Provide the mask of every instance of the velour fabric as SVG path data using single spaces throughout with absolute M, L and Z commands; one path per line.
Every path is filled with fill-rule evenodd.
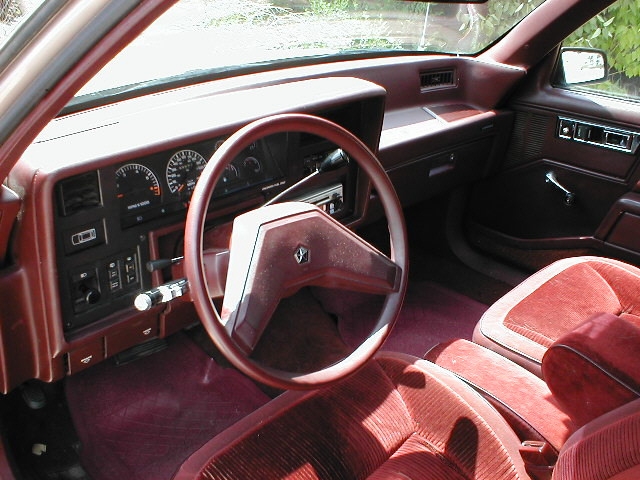
M 426 359 L 454 373 L 484 396 L 504 417 L 523 441 L 528 440 L 545 441 L 558 452 L 576 427 L 572 420 L 558 405 L 544 381 L 527 370 L 496 353 L 481 346 L 463 339 L 458 339 L 434 347 L 425 355 Z
M 622 480 L 638 479 L 640 460 L 640 400 L 636 400 L 601 416 L 586 425 L 574 433 L 562 449 L 553 473 L 553 480 L 574 480 L 578 479 L 601 480 L 609 479 Z
M 606 258 L 585 256 L 565 259 L 555 262 L 527 279 L 491 306 L 478 322 L 473 337 L 474 341 L 511 359 L 540 376 L 542 358 L 548 347 L 560 337 L 596 314 L 606 312 L 640 324 L 640 304 L 637 300 L 640 289 L 640 269 L 622 262 Z
M 368 480 L 405 480 L 409 477 L 403 472 L 407 471 L 411 472 L 411 478 L 429 478 L 447 480 L 464 480 L 467 478 L 455 469 L 438 458 L 437 453 L 432 450 L 422 437 L 414 434 L 379 468 L 372 475 L 368 476 Z
M 620 318 L 624 319 L 636 325 L 640 326 L 640 316 L 623 312 L 624 313 L 620 314 Z
M 413 361 L 411 356 L 387 353 L 381 360 L 380 364 L 391 379 L 405 402 L 416 425 L 416 432 L 469 478 L 476 479 L 527 478 L 519 452 L 520 442 L 503 418 L 474 391 L 449 372 L 429 362 L 422 360 Z
M 496 411 L 471 389 L 450 373 L 426 361 L 402 354 L 382 354 L 354 375 L 331 387 L 311 392 L 287 392 L 210 441 L 188 459 L 176 474 L 175 479 L 245 479 L 250 478 L 273 479 L 351 479 L 378 478 L 497 479 L 528 478 L 518 451 L 519 440 Z
M 637 480 L 640 476 L 640 465 L 637 465 L 627 470 L 621 472 L 613 476 L 610 480 Z
M 544 379 L 557 400 L 571 416 L 578 425 L 583 425 L 595 418 L 628 402 L 640 397 L 640 364 L 637 360 L 640 353 L 640 327 L 615 315 L 603 313 L 594 316 L 570 332 L 559 338 L 548 350 L 543 358 L 542 369 Z

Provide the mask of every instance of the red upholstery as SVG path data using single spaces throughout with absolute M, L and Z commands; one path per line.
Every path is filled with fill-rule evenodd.
M 609 314 L 601 314 L 593 317 L 556 341 L 548 350 L 543 358 L 542 369 L 544 378 L 555 398 L 565 409 L 578 425 L 583 425 L 609 411 L 640 397 L 640 364 L 637 360 L 640 353 L 640 327 L 615 315 Z
M 474 332 L 472 340 L 511 359 L 540 376 L 542 359 L 547 349 L 560 337 L 596 314 L 609 313 L 640 325 L 640 303 L 638 299 L 640 288 L 640 269 L 615 260 L 597 257 L 576 257 L 555 262 L 527 279 L 499 300 L 483 315 Z
M 356 374 L 336 386 L 313 392 L 287 392 L 216 437 L 191 456 L 176 474 L 176 479 L 246 479 L 250 478 L 343 479 L 377 478 L 500 479 L 528 478 L 518 452 L 519 440 L 498 413 L 470 388 L 450 373 L 428 362 L 404 354 L 384 354 Z
M 545 441 L 558 452 L 576 427 L 569 416 L 560 409 L 544 381 L 525 369 L 496 353 L 474 343 L 460 339 L 439 345 L 428 352 L 425 358 L 454 373 L 484 396 L 506 419 L 522 441 L 529 440 Z
M 609 479 L 622 480 L 640 479 L 640 400 L 636 400 L 606 414 L 589 423 L 576 432 L 568 441 L 563 448 L 553 474 L 553 480 L 574 480 L 578 479 L 601 480 Z

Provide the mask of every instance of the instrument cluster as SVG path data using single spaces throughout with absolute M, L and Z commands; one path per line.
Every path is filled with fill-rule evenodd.
M 122 228 L 127 228 L 167 214 L 185 210 L 188 206 L 195 186 L 208 161 L 225 140 L 221 138 L 175 150 L 157 154 L 119 166 L 115 172 L 116 194 L 119 205 Z M 214 192 L 214 196 L 222 196 L 252 186 L 270 181 L 282 175 L 282 169 L 274 159 L 270 142 L 266 139 L 252 144 L 228 165 Z

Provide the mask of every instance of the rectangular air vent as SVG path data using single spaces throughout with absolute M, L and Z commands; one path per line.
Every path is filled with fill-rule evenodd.
M 453 69 L 442 69 L 440 70 L 436 70 L 420 73 L 421 91 L 442 88 L 451 87 L 456 85 L 455 70 Z
M 80 175 L 61 181 L 58 185 L 58 205 L 60 216 L 69 216 L 79 211 L 95 207 L 101 205 L 101 200 L 98 176 L 97 172 L 91 172 L 86 174 Z

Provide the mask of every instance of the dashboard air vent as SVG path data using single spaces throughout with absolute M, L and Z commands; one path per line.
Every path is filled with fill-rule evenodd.
M 97 172 L 91 172 L 86 174 L 80 175 L 61 181 L 58 185 L 58 202 L 59 212 L 61 216 L 69 216 L 79 211 L 95 207 L 101 205 L 99 181 Z
M 421 91 L 456 86 L 455 75 L 455 70 L 451 68 L 452 69 L 446 69 L 436 70 L 420 73 Z

